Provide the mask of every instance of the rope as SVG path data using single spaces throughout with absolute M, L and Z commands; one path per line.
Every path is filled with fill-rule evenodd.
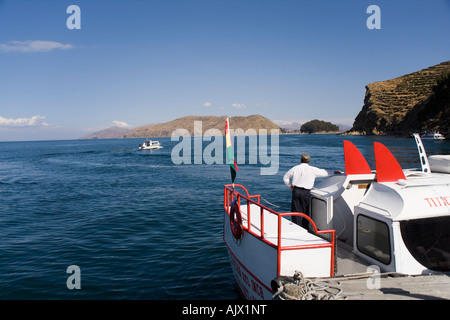
M 381 277 L 398 277 L 405 276 L 404 274 L 393 272 L 380 273 L 374 272 L 361 273 L 335 277 L 335 282 L 317 279 L 304 278 L 303 274 L 299 271 L 296 271 L 293 277 L 280 277 L 280 279 L 275 279 L 274 281 L 278 287 L 277 291 L 273 296 L 273 300 L 330 300 L 347 299 L 348 296 L 359 295 L 360 293 L 347 294 L 346 296 L 342 295 L 342 289 L 340 289 L 340 281 L 363 279 L 370 277 L 376 274 Z M 275 289 L 272 283 L 272 288 Z
M 280 206 L 275 205 L 271 203 L 265 199 L 261 196 L 260 195 L 260 199 L 261 199 L 268 204 L 274 207 L 280 208 Z
M 344 299 L 346 298 L 340 295 L 342 291 L 339 287 L 340 283 L 338 282 L 333 284 L 332 281 L 315 280 L 306 278 L 303 275 L 300 271 L 296 271 L 294 275 L 294 283 L 285 283 L 282 281 L 278 281 L 277 283 L 279 287 L 277 292 L 273 296 L 273 300 L 331 300 Z

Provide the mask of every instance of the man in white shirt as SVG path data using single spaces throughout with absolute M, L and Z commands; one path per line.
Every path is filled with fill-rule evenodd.
M 341 174 L 342 172 L 338 170 L 334 171 L 324 169 L 320 169 L 309 165 L 310 157 L 308 154 L 302 154 L 301 159 L 301 164 L 293 167 L 284 175 L 283 180 L 284 182 L 292 191 L 291 212 L 299 212 L 310 216 L 309 208 L 311 195 L 310 196 L 310 191 L 314 185 L 315 179 L 317 177 L 324 177 L 336 174 Z M 308 227 L 308 220 L 297 216 L 292 216 L 292 221 L 297 224 L 301 225 L 307 229 Z

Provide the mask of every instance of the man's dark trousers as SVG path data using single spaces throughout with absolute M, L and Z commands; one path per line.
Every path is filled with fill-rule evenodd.
M 309 216 L 309 207 L 311 195 L 310 190 L 298 187 L 294 187 L 292 191 L 291 212 L 298 212 L 303 213 Z M 308 225 L 309 221 L 307 219 L 297 216 L 292 216 L 292 221 L 297 224 L 307 229 L 308 229 Z

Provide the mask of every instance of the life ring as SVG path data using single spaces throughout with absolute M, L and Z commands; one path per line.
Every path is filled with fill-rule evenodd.
M 240 210 L 239 203 L 235 200 L 234 200 L 231 205 L 230 218 L 231 231 L 235 239 L 240 239 L 242 235 L 242 218 Z

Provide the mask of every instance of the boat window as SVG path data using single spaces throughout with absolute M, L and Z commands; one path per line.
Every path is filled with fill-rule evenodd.
M 312 197 L 311 200 L 311 217 L 313 220 L 318 230 L 323 230 L 328 228 L 327 223 L 328 214 L 327 207 L 327 203 L 325 200 L 314 197 Z
M 389 264 L 391 260 L 391 251 L 389 229 L 386 223 L 377 220 L 364 215 L 358 215 L 357 222 L 357 247 L 359 251 L 374 259 L 383 263 L 384 264 Z
M 449 215 L 444 217 L 437 217 L 404 221 L 400 222 L 400 226 L 402 237 L 406 246 L 414 258 L 421 264 L 429 269 L 439 271 L 450 271 L 450 219 Z

